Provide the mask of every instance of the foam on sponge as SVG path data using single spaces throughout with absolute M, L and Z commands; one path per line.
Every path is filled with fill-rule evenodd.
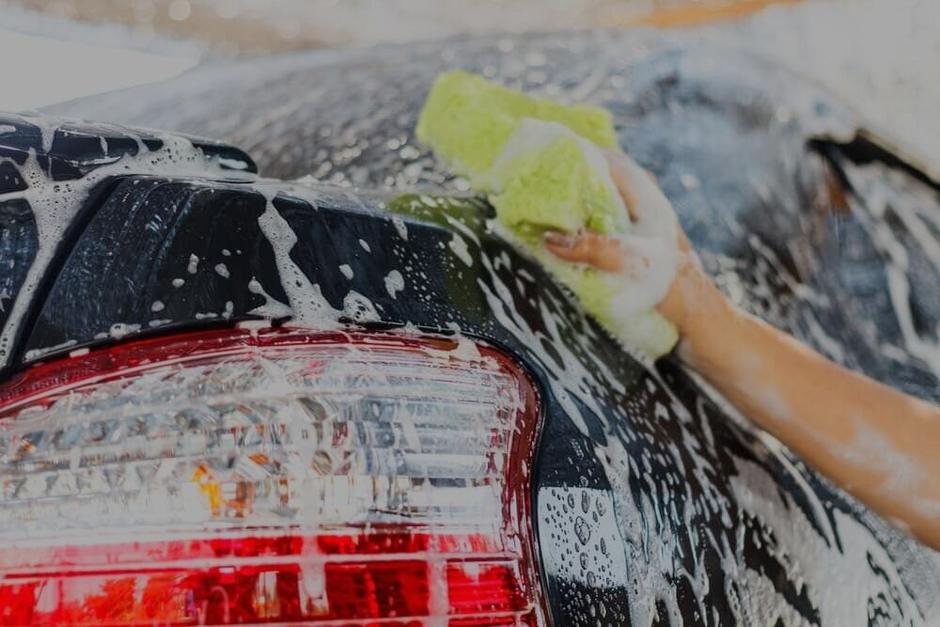
M 479 76 L 464 71 L 456 70 L 440 75 L 432 88 L 418 122 L 416 131 L 418 138 L 433 145 L 436 152 L 450 163 L 456 172 L 469 178 L 475 184 L 477 175 L 488 171 L 499 156 L 506 142 L 517 129 L 523 119 L 527 118 L 562 124 L 584 138 L 600 146 L 612 147 L 616 145 L 616 138 L 609 111 L 585 105 L 565 106 L 550 100 L 537 98 L 494 84 Z
M 613 182 L 601 148 L 617 146 L 611 115 L 606 110 L 586 105 L 567 106 L 502 87 L 467 72 L 453 71 L 441 75 L 431 90 L 417 126 L 417 138 L 433 147 L 455 172 L 467 178 L 476 190 L 487 193 L 506 236 L 538 259 L 579 297 L 583 306 L 627 346 L 653 359 L 669 351 L 677 340 L 677 330 L 654 309 L 632 312 L 614 311 L 614 295 L 623 287 L 618 277 L 581 264 L 567 263 L 544 250 L 541 236 L 547 229 L 573 233 L 585 228 L 604 234 L 626 234 L 630 229 L 629 215 Z

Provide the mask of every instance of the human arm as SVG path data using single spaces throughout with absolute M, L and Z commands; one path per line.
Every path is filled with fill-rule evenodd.
M 680 332 L 679 356 L 760 427 L 774 435 L 807 462 L 882 515 L 903 526 L 924 542 L 940 550 L 940 409 L 835 364 L 789 336 L 741 310 L 723 296 L 703 271 L 680 228 L 673 229 L 678 257 L 673 278 L 657 308 Z M 638 253 L 628 240 L 584 232 L 577 236 L 549 235 L 545 247 L 563 259 L 590 264 L 602 270 L 628 277 L 642 275 L 655 260 Z M 648 219 L 653 214 L 668 214 L 674 223 L 674 212 L 655 182 L 624 154 L 610 154 L 611 173 L 634 220 Z

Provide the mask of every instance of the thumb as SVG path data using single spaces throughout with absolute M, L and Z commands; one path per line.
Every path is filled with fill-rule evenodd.
M 635 223 L 633 232 L 640 235 L 667 237 L 671 242 L 676 233 L 677 223 L 674 211 L 671 204 L 660 188 L 651 174 L 636 163 L 631 157 L 619 150 L 608 150 L 607 155 L 611 176 L 626 204 Z

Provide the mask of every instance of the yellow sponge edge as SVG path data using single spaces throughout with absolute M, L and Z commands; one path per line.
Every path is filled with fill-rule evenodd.
M 418 139 L 427 144 L 459 174 L 467 178 L 475 190 L 487 193 L 508 239 L 529 252 L 577 295 L 585 309 L 629 348 L 652 360 L 670 351 L 679 338 L 674 326 L 654 310 L 643 311 L 625 318 L 612 310 L 613 295 L 618 288 L 616 278 L 587 266 L 565 262 L 547 252 L 542 245 L 542 233 L 548 229 L 572 232 L 585 228 L 601 233 L 625 233 L 630 227 L 625 210 L 605 168 L 606 162 L 597 147 L 615 147 L 618 141 L 609 111 L 588 105 L 567 106 L 496 85 L 479 76 L 458 69 L 438 76 L 420 115 L 416 132 Z
M 537 98 L 490 82 L 480 76 L 460 70 L 453 70 L 440 75 L 434 83 L 418 121 L 416 132 L 418 139 L 433 146 L 437 154 L 447 161 L 456 173 L 468 178 L 476 188 L 486 192 L 475 179 L 491 167 L 501 152 L 506 142 L 517 129 L 524 117 L 560 123 L 586 139 L 602 147 L 616 146 L 616 137 L 610 113 L 602 108 L 586 105 L 567 106 L 547 99 Z

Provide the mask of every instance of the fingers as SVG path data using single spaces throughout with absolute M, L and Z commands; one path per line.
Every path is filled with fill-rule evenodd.
M 638 203 L 638 199 L 634 193 L 631 183 L 631 176 L 628 170 L 629 165 L 623 161 L 630 159 L 621 151 L 616 149 L 605 150 L 611 177 L 627 208 L 633 222 L 638 222 L 638 216 L 635 209 Z
M 563 260 L 587 264 L 597 269 L 608 273 L 616 292 L 616 310 L 626 315 L 656 306 L 667 294 L 675 276 L 678 258 L 675 248 L 663 245 L 662 239 L 631 235 L 615 238 L 588 232 L 573 235 L 551 232 L 545 235 L 545 248 Z
M 670 203 L 661 190 L 652 175 L 641 167 L 629 156 L 618 150 L 609 150 L 607 154 L 611 177 L 621 195 L 636 226 L 634 232 L 644 235 L 673 238 L 675 234 L 677 224 L 674 211 Z
M 583 263 L 590 265 L 598 269 L 610 272 L 619 272 L 624 269 L 624 255 L 620 240 L 602 235 L 591 231 L 584 231 L 576 235 L 572 235 L 556 232 L 548 232 L 545 236 L 545 248 L 560 258 L 570 262 Z

